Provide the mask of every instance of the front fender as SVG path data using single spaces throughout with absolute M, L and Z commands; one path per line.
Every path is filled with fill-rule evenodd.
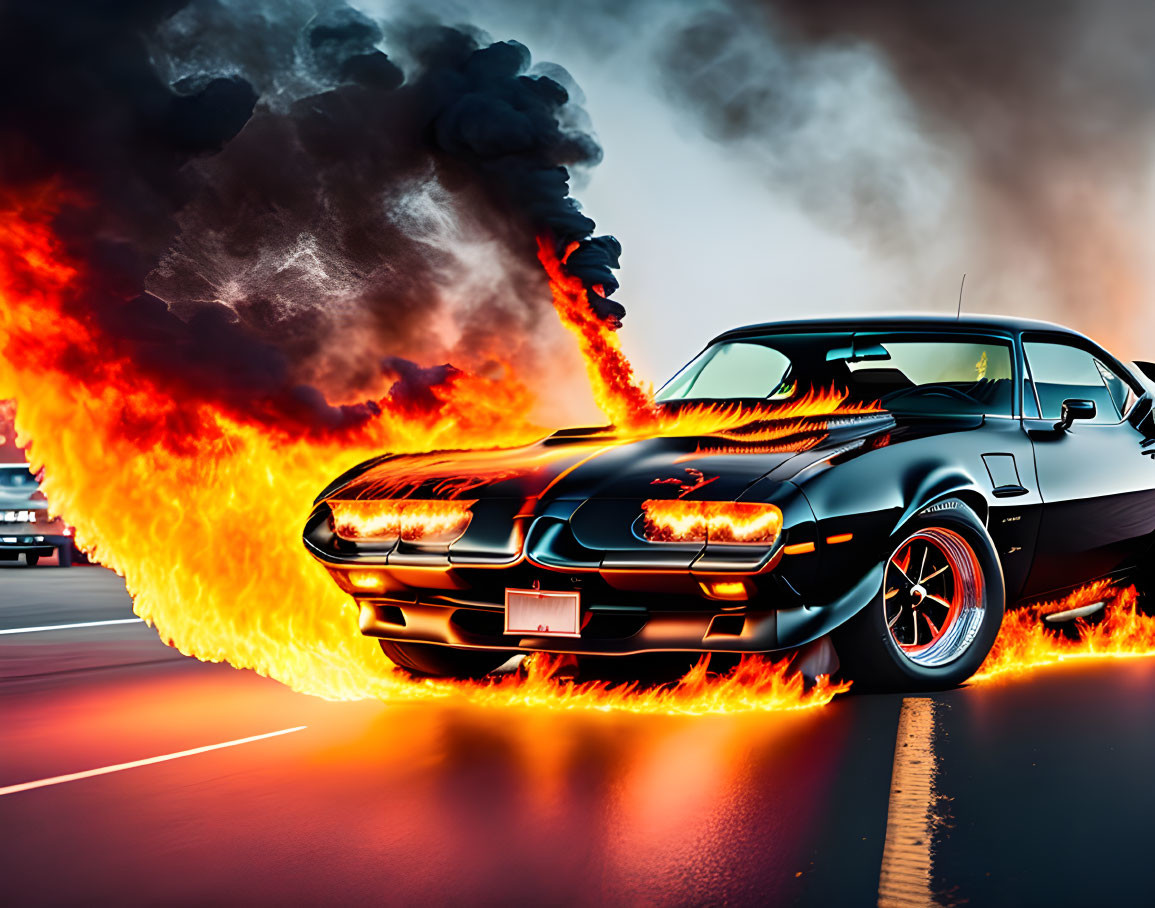
M 985 522 L 988 501 L 975 477 L 963 466 L 936 458 L 912 458 L 898 465 L 885 449 L 839 465 L 799 485 L 816 517 L 816 552 L 808 557 L 816 558 L 815 582 L 806 589 L 799 589 L 805 601 L 820 603 L 839 602 L 887 559 L 896 542 L 894 537 L 916 514 L 937 502 L 953 497 L 962 499 Z
M 908 495 L 907 503 L 891 531 L 892 535 L 917 514 L 929 506 L 952 497 L 961 499 L 976 512 L 980 520 L 985 524 L 989 503 L 976 478 L 956 466 L 952 465 L 932 468 L 916 478 Z
M 780 648 L 795 648 L 822 637 L 852 618 L 879 596 L 884 578 L 883 564 L 879 563 L 866 573 L 854 586 L 835 601 L 821 606 L 807 606 L 779 609 L 777 613 L 778 644 Z

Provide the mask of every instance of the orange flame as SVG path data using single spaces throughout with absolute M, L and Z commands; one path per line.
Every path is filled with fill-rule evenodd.
M 642 503 L 644 533 L 647 539 L 657 542 L 686 542 L 772 545 L 781 530 L 783 514 L 775 505 L 751 502 L 747 503 L 650 499 Z
M 1024 675 L 1042 667 L 1073 661 L 1146 657 L 1155 655 L 1155 616 L 1143 614 L 1138 608 L 1138 596 L 1134 586 L 1115 590 L 1108 581 L 1100 581 L 1079 589 L 1063 599 L 1007 612 L 994 647 L 972 681 L 978 683 Z M 1102 619 L 1092 622 L 1075 618 L 1075 635 L 1070 637 L 1044 624 L 1042 616 L 1097 603 L 1105 602 Z
M 350 540 L 395 540 L 399 538 L 407 542 L 427 542 L 448 543 L 456 540 L 464 533 L 472 518 L 471 509 L 476 500 L 360 500 L 352 501 L 330 500 L 334 532 L 342 538 Z
M 208 403 L 176 401 L 84 321 L 64 312 L 64 299 L 86 293 L 85 276 L 51 234 L 55 198 L 48 192 L 18 204 L 0 202 L 0 399 L 16 400 L 16 430 L 36 469 L 45 468 L 44 488 L 55 510 L 69 517 L 81 547 L 125 577 L 135 611 L 184 654 L 258 671 L 304 692 L 333 699 L 379 698 L 385 700 L 458 697 L 483 705 L 541 705 L 572 709 L 696 712 L 799 708 L 821 705 L 845 687 L 824 682 L 809 690 L 783 666 L 750 661 L 723 678 L 707 674 L 704 665 L 675 686 L 648 691 L 558 683 L 536 659 L 526 677 L 469 685 L 434 680 L 416 682 L 390 669 L 376 643 L 357 632 L 357 607 L 303 551 L 299 535 L 315 492 L 335 475 L 383 450 L 403 452 L 524 445 L 543 433 L 523 418 L 533 400 L 510 368 L 502 382 L 462 374 L 435 390 L 441 407 L 426 413 L 400 412 L 383 403 L 380 417 L 345 437 L 306 438 L 232 418 Z M 632 380 L 602 384 L 610 416 L 632 426 L 654 411 L 643 388 Z M 453 497 L 510 472 L 497 452 L 473 452 L 469 474 L 436 493 Z M 633 376 L 612 332 L 582 349 L 590 356 L 603 348 L 622 375 Z M 424 472 L 435 478 L 446 455 L 429 455 Z M 597 335 L 597 326 L 576 310 L 569 317 Z
M 569 461 L 575 462 L 613 442 L 613 436 L 598 436 L 598 444 L 550 447 L 534 447 L 516 451 L 509 449 L 444 451 L 407 457 L 402 460 L 385 460 L 358 479 L 354 485 L 357 498 L 405 498 L 425 486 L 429 494 L 446 499 L 453 499 L 476 489 L 510 479 L 536 476 L 547 477 L 551 475 L 550 468 Z
M 881 413 L 877 404 L 846 404 L 847 392 L 831 388 L 813 390 L 790 401 L 749 404 L 698 404 L 665 409 L 656 416 L 654 431 L 664 435 L 687 436 L 709 436 L 751 444 L 765 443 L 808 432 L 825 432 L 832 417 L 860 416 Z
M 206 403 L 179 403 L 61 307 L 66 294 L 84 294 L 83 276 L 51 234 L 52 200 L 47 195 L 0 211 L 0 398 L 16 400 L 16 430 L 36 469 L 45 468 L 44 489 L 55 511 L 67 516 L 83 549 L 125 577 L 135 611 L 157 629 L 162 639 L 189 656 L 255 670 L 305 692 L 336 699 L 427 695 L 390 671 L 376 643 L 358 634 L 356 606 L 303 551 L 299 536 L 315 493 L 335 475 L 379 452 L 526 443 L 542 433 L 522 417 L 532 401 L 524 384 L 462 375 L 433 392 L 442 397 L 438 411 L 402 414 L 383 405 L 381 416 L 351 435 L 310 439 L 233 419 Z M 174 441 L 172 426 L 185 428 Z
M 622 350 L 618 336 L 611 325 L 596 316 L 589 304 L 588 293 L 582 282 L 565 271 L 563 262 L 580 244 L 574 243 L 566 250 L 565 257 L 559 259 L 551 242 L 544 238 L 538 238 L 538 257 L 548 276 L 555 308 L 564 327 L 575 337 L 586 364 L 587 375 L 597 404 L 615 426 L 625 429 L 643 429 L 654 426 L 657 415 L 650 388 L 642 384 Z
M 458 691 L 478 705 L 547 707 L 556 709 L 610 711 L 640 714 L 672 714 L 689 715 L 809 709 L 826 705 L 837 695 L 850 689 L 849 682 L 834 682 L 822 674 L 810 688 L 787 660 L 774 661 L 761 656 L 744 656 L 731 671 L 720 675 L 709 672 L 709 660 L 703 657 L 683 678 L 671 685 L 644 687 L 636 683 L 615 685 L 605 682 L 561 683 L 553 677 L 558 658 L 537 654 L 526 659 L 527 673 L 492 682 L 459 686 Z

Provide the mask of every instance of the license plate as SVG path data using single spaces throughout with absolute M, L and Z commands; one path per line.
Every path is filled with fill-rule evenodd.
M 32 523 L 36 522 L 37 511 L 32 510 L 10 510 L 6 511 L 0 511 L 0 522 L 17 523 Z
M 505 597 L 505 633 L 512 634 L 543 636 L 580 637 L 580 595 L 576 592 L 556 592 L 550 591 L 507 589 Z

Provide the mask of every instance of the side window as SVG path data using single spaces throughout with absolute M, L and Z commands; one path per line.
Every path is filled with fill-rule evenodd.
M 1010 346 L 1004 341 L 975 339 L 954 335 L 925 339 L 892 338 L 882 335 L 857 335 L 855 341 L 854 358 L 847 360 L 852 396 L 862 400 L 879 400 L 884 408 L 894 412 L 951 415 L 988 415 L 1009 416 L 1013 415 L 1014 381 Z
M 1060 419 L 1063 400 L 1074 398 L 1094 400 L 1097 411 L 1094 423 L 1115 423 L 1120 422 L 1128 394 L 1127 384 L 1112 373 L 1091 353 L 1063 343 L 1026 341 L 1023 346 L 1027 361 L 1030 367 L 1041 410 L 1041 417 L 1045 419 Z

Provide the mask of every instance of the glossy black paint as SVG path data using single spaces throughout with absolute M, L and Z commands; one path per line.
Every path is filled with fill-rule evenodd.
M 1151 385 L 1088 339 L 1061 327 L 1022 319 L 904 317 L 790 322 L 736 329 L 720 339 L 820 328 L 867 336 L 876 331 L 934 332 L 1008 341 L 1014 350 L 1014 413 L 1006 416 L 897 416 L 886 413 L 833 420 L 818 444 L 770 453 L 751 451 L 701 456 L 711 439 L 687 437 L 616 438 L 610 429 L 567 430 L 520 450 L 377 458 L 333 483 L 319 499 L 305 529 L 305 546 L 362 605 L 362 631 L 380 637 L 495 649 L 609 653 L 667 650 L 769 651 L 797 647 L 830 632 L 879 594 L 883 566 L 912 516 L 948 498 L 962 499 L 986 525 L 1002 566 L 1009 604 L 1130 568 L 1149 550 L 1155 529 L 1155 420 L 1151 415 Z M 471 524 L 461 538 L 449 546 L 398 545 L 385 551 L 336 539 L 330 529 L 328 499 L 383 497 L 444 498 L 446 477 L 482 477 L 460 496 L 476 501 Z M 1139 402 L 1118 424 L 1090 423 L 1085 409 L 1071 403 L 1069 426 L 1039 419 L 1021 340 L 1024 333 L 1084 347 L 1125 378 Z M 685 494 L 688 500 L 771 502 L 783 510 L 784 531 L 774 547 L 647 543 L 637 529 L 643 499 L 677 497 L 677 480 L 692 485 L 696 469 L 711 481 Z M 504 588 L 579 589 L 586 623 L 581 640 L 506 636 L 500 632 Z M 726 578 L 744 580 L 755 595 L 743 603 L 709 598 L 702 584 Z M 349 569 L 380 569 L 388 591 L 366 594 L 349 584 Z

